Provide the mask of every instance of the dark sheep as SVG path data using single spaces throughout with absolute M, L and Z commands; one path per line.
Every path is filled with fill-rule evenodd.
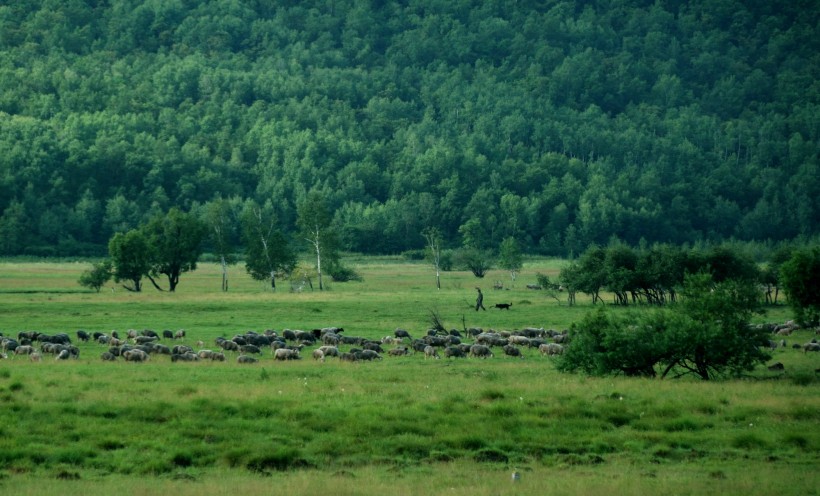
M 405 338 L 412 339 L 412 338 L 408 331 L 405 330 L 400 328 L 396 328 L 394 332 L 394 336 L 397 338 Z
M 104 361 L 116 361 L 117 357 L 117 356 L 110 352 L 103 352 L 101 355 L 101 359 Z
M 244 355 L 239 355 L 237 358 L 237 363 L 244 364 L 253 364 L 258 362 L 258 359 L 255 358 L 250 356 Z
M 171 356 L 171 362 L 184 361 L 199 361 L 199 356 L 192 352 L 186 352 L 177 354 Z
M 148 337 L 152 337 L 158 339 L 159 339 L 159 335 L 154 331 L 150 329 L 146 329 L 142 331 L 142 335 Z
M 509 356 L 518 357 L 523 358 L 523 356 L 520 350 L 520 349 L 513 345 L 504 345 L 503 348 L 504 353 Z
M 290 341 L 294 341 L 296 340 L 296 336 L 295 331 L 289 329 L 285 329 L 282 333 L 282 336 L 285 340 Z
M 240 346 L 240 351 L 241 353 L 250 354 L 261 354 L 261 349 L 258 347 L 254 345 L 251 344 L 248 344 Z
M 489 357 L 493 357 L 494 356 L 492 352 L 489 347 L 484 345 L 478 344 L 473 344 L 470 349 L 470 356 L 485 359 Z
M 382 358 L 380 354 L 372 350 L 363 350 L 355 354 L 358 359 L 368 361 L 377 360 L 381 360 Z
M 80 330 L 76 331 L 78 341 L 84 342 L 88 342 L 90 340 L 90 336 L 86 331 L 82 330 Z
M 445 358 L 466 358 L 467 355 L 463 349 L 457 346 L 449 346 L 445 348 L 444 353 Z
M 353 353 L 348 352 L 346 353 L 342 353 L 339 355 L 340 361 L 346 361 L 353 362 L 358 361 L 358 359 L 357 355 Z
M 193 352 L 193 350 L 190 346 L 182 345 L 177 345 L 172 348 L 172 354 L 182 354 L 188 352 Z

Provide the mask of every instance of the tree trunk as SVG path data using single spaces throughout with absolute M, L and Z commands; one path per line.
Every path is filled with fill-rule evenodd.
M 227 268 L 227 266 L 226 261 L 224 256 L 225 255 L 221 256 L 222 278 L 222 291 L 227 293 L 228 289 Z

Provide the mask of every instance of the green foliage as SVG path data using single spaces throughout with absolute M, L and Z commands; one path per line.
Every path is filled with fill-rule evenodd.
M 456 266 L 460 267 L 464 270 L 469 270 L 476 278 L 483 278 L 486 274 L 493 266 L 494 262 L 490 252 L 468 247 L 456 251 L 454 254 L 454 262 Z
M 498 262 L 499 267 L 510 272 L 511 280 L 515 282 L 517 275 L 523 266 L 523 259 L 520 246 L 516 239 L 512 237 L 508 237 L 500 244 Z
M 324 197 L 319 191 L 311 191 L 305 200 L 299 204 L 297 223 L 304 238 L 310 246 L 316 258 L 316 267 L 319 286 L 320 291 L 324 289 L 322 274 L 322 261 L 331 264 L 338 258 L 337 250 L 338 244 L 337 235 L 331 224 L 332 217 Z
M 588 315 L 571 330 L 572 344 L 560 359 L 558 369 L 565 371 L 581 371 L 595 375 L 622 374 L 629 376 L 665 377 L 671 372 L 681 375 L 691 374 L 703 380 L 740 375 L 771 358 L 763 349 L 768 343 L 767 331 L 748 325 L 759 302 L 754 286 L 731 280 L 715 284 L 709 274 L 687 275 L 681 301 L 667 309 L 645 310 L 641 313 L 618 314 L 602 309 Z
M 160 275 L 166 275 L 168 282 L 168 291 L 174 292 L 182 274 L 196 269 L 198 259 L 202 251 L 202 241 L 205 235 L 206 226 L 191 213 L 185 213 L 176 208 L 172 208 L 166 215 L 157 215 L 141 228 L 145 235 L 151 254 L 151 264 L 147 276 L 154 286 L 161 289 L 154 278 Z
M 802 323 L 815 326 L 820 322 L 820 247 L 812 246 L 795 251 L 789 260 L 782 264 L 780 271 L 783 281 L 783 287 L 788 297 L 790 305 L 794 310 L 798 320 Z
M 696 244 L 730 239 L 771 241 L 817 236 L 820 216 L 816 118 L 820 92 L 814 84 L 819 23 L 817 10 L 795 1 L 773 9 L 762 3 L 697 1 L 575 5 L 567 2 L 523 2 L 503 6 L 473 2 L 282 2 L 47 2 L 31 0 L 0 10 L 0 253 L 6 255 L 68 255 L 103 252 L 106 240 L 176 206 L 188 212 L 225 197 L 273 203 L 284 235 L 296 239 L 297 208 L 309 190 L 321 190 L 335 218 L 341 249 L 386 255 L 424 246 L 421 230 L 428 225 L 441 230 L 443 245 L 495 250 L 507 236 L 520 240 L 522 251 L 574 256 L 592 244 L 605 245 L 614 234 L 631 247 L 642 243 Z
M 127 232 L 115 234 L 109 243 L 109 252 L 113 267 L 113 275 L 115 282 L 128 281 L 130 285 L 123 284 L 123 286 L 130 291 L 140 292 L 142 288 L 142 278 L 149 272 L 151 265 L 151 253 L 150 246 L 146 237 L 142 231 L 134 229 Z
M 257 205 L 253 202 L 248 202 L 241 213 L 242 237 L 245 248 L 245 269 L 253 279 L 262 281 L 269 280 L 272 289 L 276 290 L 276 274 L 286 275 L 291 273 L 297 264 L 296 253 L 291 249 L 290 244 L 279 227 L 274 213 L 269 203 L 264 208 Z
M 113 267 L 111 260 L 104 260 L 104 261 L 93 263 L 91 268 L 83 272 L 80 277 L 78 283 L 82 286 L 95 290 L 96 292 L 100 292 L 101 288 L 113 277 L 112 271 Z

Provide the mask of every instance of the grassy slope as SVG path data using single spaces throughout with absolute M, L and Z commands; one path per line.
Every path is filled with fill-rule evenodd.
M 84 343 L 80 361 L 32 363 L 21 359 L 0 361 L 0 492 L 13 489 L 14 494 L 109 494 L 113 488 L 128 486 L 138 493 L 233 494 L 239 486 L 255 493 L 274 481 L 296 493 L 371 494 L 419 494 L 428 484 L 446 494 L 543 493 L 545 483 L 557 494 L 615 492 L 621 494 L 655 492 L 748 494 L 817 492 L 819 397 L 813 373 L 818 357 L 783 348 L 774 353 L 796 379 L 712 383 L 581 377 L 557 374 L 549 360 L 530 352 L 525 359 L 433 361 L 414 356 L 367 364 L 297 362 L 274 363 L 268 353 L 258 365 L 245 367 L 229 363 L 171 364 L 167 357 L 157 357 L 149 364 L 101 363 L 99 345 Z M 427 326 L 429 309 L 436 308 L 450 327 L 477 326 L 507 329 L 528 325 L 564 328 L 589 308 L 588 300 L 573 309 L 523 287 L 537 271 L 555 273 L 556 263 L 540 261 L 528 264 L 514 290 L 489 290 L 494 280 L 508 280 L 498 271 L 480 281 L 465 273 L 444 274 L 442 291 L 435 291 L 433 272 L 423 265 L 406 265 L 387 258 L 362 260 L 363 283 L 332 284 L 327 292 L 271 294 L 233 268 L 230 294 L 220 293 L 218 269 L 210 264 L 183 278 L 178 294 L 133 294 L 108 288 L 101 294 L 77 292 L 75 281 L 84 266 L 75 264 L 4 264 L 0 273 L 0 331 L 10 335 L 24 329 L 58 332 L 186 328 L 189 343 L 245 331 L 342 325 L 348 334 L 376 338 L 402 326 L 417 335 Z M 476 282 L 485 289 L 485 304 L 513 302 L 512 311 L 473 311 Z M 522 480 L 513 487 L 508 479 L 513 467 L 523 472 Z M 761 319 L 784 320 L 785 311 Z

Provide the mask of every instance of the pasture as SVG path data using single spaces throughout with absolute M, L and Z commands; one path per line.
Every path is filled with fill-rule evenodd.
M 110 283 L 100 294 L 86 291 L 75 282 L 87 263 L 0 263 L 0 331 L 8 336 L 24 330 L 69 334 L 80 349 L 80 359 L 59 361 L 46 354 L 39 364 L 17 355 L 0 362 L 0 494 L 197 494 L 442 494 L 465 495 L 526 494 L 817 494 L 820 483 L 820 397 L 815 369 L 820 367 L 820 354 L 778 347 L 772 360 L 784 363 L 786 374 L 761 370 L 748 379 L 707 383 L 687 379 L 662 381 L 616 377 L 596 378 L 556 373 L 552 359 L 525 348 L 523 358 L 504 357 L 499 349 L 490 359 L 425 359 L 422 353 L 365 363 L 315 362 L 306 348 L 300 361 L 277 362 L 266 349 L 256 364 L 240 365 L 230 353 L 226 362 L 172 363 L 168 356 L 154 356 L 146 363 L 102 362 L 103 344 L 76 342 L 76 331 L 186 330 L 185 344 L 216 349 L 214 339 L 254 331 L 342 326 L 346 335 L 379 339 L 400 326 L 419 338 L 430 324 L 430 311 L 436 311 L 448 328 L 518 329 L 529 326 L 564 329 L 592 307 L 581 294 L 575 307 L 524 286 L 535 282 L 535 272 L 557 275 L 560 261 L 530 260 L 512 288 L 508 274 L 493 270 L 481 281 L 464 272 L 442 273 L 442 289 L 437 292 L 432 268 L 388 257 L 348 260 L 364 276 L 363 282 L 329 283 L 329 290 L 293 292 L 284 280 L 275 294 L 246 276 L 238 266 L 230 269 L 230 292 L 220 292 L 220 269 L 211 263 L 183 276 L 176 293 L 161 293 L 148 286 L 142 294 L 130 293 Z M 791 317 L 787 307 L 777 307 L 759 320 L 780 322 Z M 474 311 L 476 285 L 484 290 L 486 311 Z M 806 330 L 786 339 L 801 344 L 813 336 Z M 513 303 L 509 310 L 495 309 L 494 303 Z M 502 280 L 506 289 L 492 290 L 493 282 Z

